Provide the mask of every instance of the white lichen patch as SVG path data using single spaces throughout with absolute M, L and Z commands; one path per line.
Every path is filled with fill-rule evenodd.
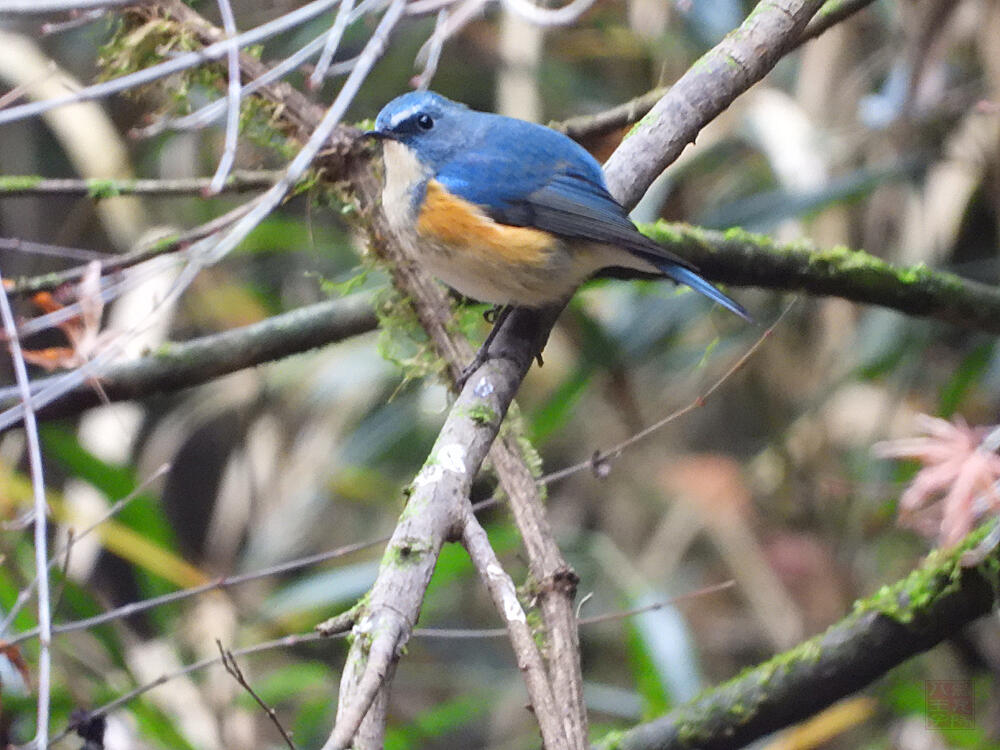
M 440 481 L 444 476 L 445 472 L 450 472 L 459 475 L 464 475 L 468 472 L 465 463 L 466 449 L 462 444 L 453 443 L 445 445 L 435 453 L 414 479 L 414 485 L 419 487 Z
M 526 624 L 526 616 L 518 600 L 515 587 L 512 581 L 498 564 L 492 563 L 487 566 L 486 572 L 490 580 L 495 582 L 500 592 L 505 617 L 507 621 L 514 621 Z

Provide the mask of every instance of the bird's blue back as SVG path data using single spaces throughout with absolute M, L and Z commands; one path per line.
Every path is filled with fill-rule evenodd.
M 689 285 L 747 319 L 746 311 L 698 275 L 693 266 L 640 233 L 629 219 L 626 210 L 608 193 L 601 166 L 585 149 L 565 135 L 547 127 L 504 116 L 475 111 L 432 92 L 410 92 L 386 104 L 376 120 L 377 133 L 384 134 L 410 148 L 427 171 L 424 184 L 415 186 L 412 199 L 419 205 L 429 180 L 434 179 L 449 193 L 477 207 L 499 225 L 534 228 L 567 240 L 578 240 L 624 250 L 622 266 L 635 269 L 635 257 L 675 280 Z

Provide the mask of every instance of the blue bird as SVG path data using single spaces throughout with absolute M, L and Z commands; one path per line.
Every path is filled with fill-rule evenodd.
M 540 307 L 565 300 L 581 283 L 603 269 L 611 268 L 658 274 L 687 285 L 749 321 L 746 310 L 700 276 L 694 266 L 640 233 L 607 189 L 600 164 L 583 148 L 565 135 L 547 127 L 504 116 L 476 111 L 432 92 L 410 92 L 391 101 L 378 113 L 374 130 L 366 134 L 383 141 L 385 176 L 383 208 L 391 229 L 418 249 L 419 259 L 431 273 L 468 298 L 503 306 Z

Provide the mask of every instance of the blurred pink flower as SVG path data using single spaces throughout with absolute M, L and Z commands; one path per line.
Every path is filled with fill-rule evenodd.
M 1000 506 L 1000 493 L 997 483 L 1000 478 L 1000 455 L 996 452 L 1000 444 L 1000 427 L 970 427 L 960 417 L 951 422 L 926 415 L 918 415 L 918 426 L 926 436 L 887 441 L 874 445 L 873 450 L 878 457 L 915 459 L 924 464 L 900 498 L 900 520 L 930 535 L 936 535 L 943 546 L 950 547 L 962 539 L 985 514 L 997 511 Z

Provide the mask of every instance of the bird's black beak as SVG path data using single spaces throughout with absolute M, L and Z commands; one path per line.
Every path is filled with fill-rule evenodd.
M 395 140 L 395 136 L 392 134 L 384 131 L 374 130 L 370 130 L 362 133 L 362 137 L 367 138 L 372 138 L 380 141 L 389 140 Z

